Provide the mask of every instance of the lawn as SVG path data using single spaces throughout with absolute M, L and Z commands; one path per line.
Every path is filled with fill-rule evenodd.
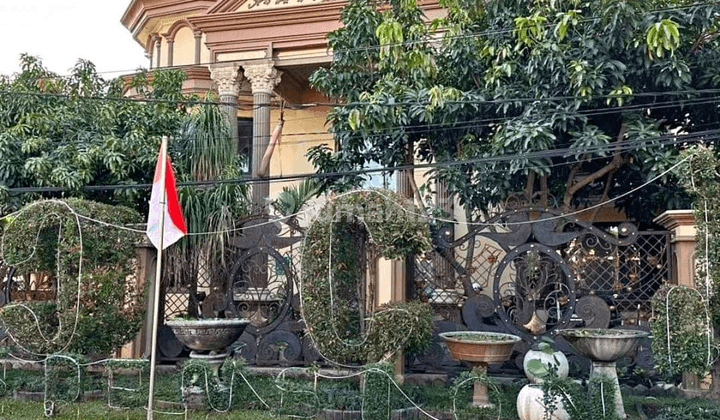
M 90 402 L 76 403 L 60 406 L 52 418 L 60 420 L 146 420 L 146 413 L 145 409 L 126 409 L 118 410 L 109 408 L 106 401 L 92 401 Z M 182 419 L 205 420 L 209 419 L 220 420 L 260 420 L 283 419 L 287 417 L 275 416 L 267 411 L 241 410 L 234 410 L 228 413 L 221 413 L 204 410 L 189 410 L 186 418 L 182 412 L 171 414 L 156 413 L 155 420 L 178 420 Z M 16 401 L 11 398 L 2 398 L 0 402 L 0 420 L 36 420 L 44 418 L 43 402 Z
M 156 393 L 156 419 L 258 419 L 271 419 L 309 418 L 325 410 L 363 411 L 365 419 L 385 419 L 387 408 L 398 409 L 411 407 L 406 397 L 397 389 L 386 381 L 378 381 L 382 376 L 372 377 L 366 376 L 366 390 L 362 391 L 358 380 L 342 379 L 311 379 L 253 374 L 245 370 L 244 377 L 234 376 L 232 402 L 227 389 L 212 387 L 204 407 L 183 411 L 181 384 L 190 380 L 188 374 L 184 379 L 179 372 L 158 374 Z M 147 401 L 147 376 L 136 373 L 115 374 L 114 389 L 108 389 L 108 375 L 100 372 L 84 374 L 80 386 L 84 393 L 94 395 L 94 401 L 68 402 L 77 390 L 77 384 L 71 371 L 66 375 L 47 376 L 57 383 L 51 387 L 55 399 L 53 419 L 93 419 L 142 420 L 146 418 L 145 406 Z M 408 383 L 401 386 L 402 392 L 421 407 L 441 419 L 466 420 L 513 420 L 518 419 L 515 404 L 518 392 L 526 382 L 522 378 L 494 383 L 491 398 L 496 405 L 496 409 L 478 409 L 469 406 L 471 389 L 470 383 L 456 388 L 453 383 L 417 385 Z M 687 399 L 676 396 L 650 396 L 624 395 L 625 408 L 631 420 L 720 420 L 720 404 L 704 399 Z M 5 396 L 0 399 L 0 419 L 35 420 L 45 416 L 41 392 L 45 389 L 45 375 L 42 371 L 6 370 L 1 378 L 5 386 Z M 11 398 L 18 391 L 36 392 L 37 401 L 25 401 Z M 204 373 L 190 375 L 204 383 Z M 600 420 L 591 416 L 575 420 Z M 215 410 L 207 404 L 208 400 L 220 411 Z

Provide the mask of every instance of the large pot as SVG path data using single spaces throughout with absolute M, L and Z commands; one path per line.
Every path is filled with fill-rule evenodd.
M 166 322 L 166 325 L 171 328 L 173 332 L 179 341 L 192 350 L 203 352 L 221 352 L 238 339 L 246 327 L 250 323 L 250 319 L 195 319 L 191 320 L 171 320 Z
M 509 334 L 474 331 L 454 331 L 440 334 L 453 358 L 463 361 L 467 361 L 475 366 L 503 362 L 509 360 L 513 349 L 514 345 L 521 340 L 520 337 Z

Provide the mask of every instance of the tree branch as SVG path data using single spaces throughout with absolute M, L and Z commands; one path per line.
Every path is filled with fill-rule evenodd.
M 548 177 L 547 175 L 543 175 L 540 179 L 540 191 L 541 195 L 540 200 L 540 205 L 543 207 L 547 207 L 548 201 L 549 192 L 548 185 Z
M 563 201 L 563 207 L 566 209 L 570 208 L 573 196 L 581 189 L 609 173 L 618 169 L 624 163 L 624 159 L 622 157 L 620 147 L 624 139 L 627 128 L 625 124 L 623 123 L 616 138 L 616 145 L 613 159 L 605 166 L 579 180 L 567 187 Z
M 602 195 L 600 199 L 600 203 L 605 202 L 609 197 L 609 193 L 612 183 L 614 179 L 614 175 L 617 171 L 615 169 L 608 174 L 605 187 Z M 600 207 L 596 207 L 593 211 L 592 215 L 589 219 L 589 222 L 593 223 L 599 213 Z
M 531 201 L 534 189 L 535 178 L 536 176 L 536 172 L 532 170 L 530 170 L 528 174 L 526 185 L 524 191 L 524 193 L 528 201 Z

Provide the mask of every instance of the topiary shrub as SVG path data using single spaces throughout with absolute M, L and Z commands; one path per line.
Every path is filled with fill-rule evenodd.
M 687 372 L 693 372 L 699 375 L 705 375 L 713 358 L 712 337 L 708 336 L 710 330 L 708 313 L 702 296 L 697 290 L 681 286 L 676 286 L 664 284 L 657 291 L 651 300 L 653 315 L 654 319 L 651 325 L 653 339 L 651 344 L 657 370 L 667 375 L 675 375 Z
M 400 302 L 385 304 L 377 308 L 373 301 L 374 283 L 365 279 L 366 273 L 373 273 L 376 268 L 373 264 L 378 258 L 395 259 L 426 251 L 431 245 L 428 225 L 413 203 L 387 190 L 371 190 L 340 195 L 329 202 L 308 229 L 303 250 L 302 303 L 302 311 L 308 331 L 320 353 L 331 361 L 339 363 L 371 363 L 386 359 L 404 346 L 409 352 L 418 352 L 428 344 L 432 330 L 432 311 L 429 305 L 419 302 Z
M 107 205 L 80 199 L 39 201 L 29 204 L 17 213 L 3 219 L 2 257 L 6 265 L 16 265 L 21 272 L 48 273 L 54 280 L 57 292 L 55 301 L 29 302 L 11 302 L 0 309 L 0 319 L 17 345 L 25 351 L 39 355 L 65 351 L 94 356 L 107 354 L 133 339 L 138 332 L 143 318 L 144 301 L 142 288 L 133 277 L 136 271 L 136 245 L 141 237 L 140 233 L 98 223 L 97 220 L 124 226 L 141 223 L 141 217 L 136 211 L 124 207 Z

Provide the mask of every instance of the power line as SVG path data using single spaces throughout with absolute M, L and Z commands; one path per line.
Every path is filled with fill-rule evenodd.
M 720 95 L 716 96 L 647 103 L 581 109 L 567 115 L 592 116 L 608 115 L 630 110 L 648 110 L 665 109 L 680 106 L 695 106 L 716 103 L 720 102 Z M 388 126 L 380 130 L 375 130 L 371 135 L 390 135 L 399 130 L 413 133 L 413 129 L 440 131 L 449 131 L 473 128 L 482 123 L 493 123 L 518 119 L 523 117 L 518 115 L 510 115 L 459 121 L 454 124 L 443 123 Z M 306 143 L 314 143 L 333 139 L 323 139 L 287 140 L 288 137 L 323 136 L 328 136 L 340 134 L 348 134 L 362 131 L 342 130 L 324 131 L 299 132 L 295 133 L 282 133 L 284 140 L 279 146 Z M 709 89 L 701 91 L 672 91 L 667 94 L 671 95 L 702 92 L 713 93 L 720 93 L 720 89 Z M 548 110 L 543 113 L 530 114 L 534 118 L 540 118 L 549 117 L 557 113 L 557 110 Z M 487 103 L 496 103 L 515 102 L 519 100 L 530 100 L 530 98 L 521 98 L 519 99 L 509 99 L 485 101 Z M 484 101 L 455 101 L 451 103 L 462 104 L 480 104 Z M 648 92 L 646 96 L 656 96 L 662 92 Z M 556 98 L 535 99 L 535 103 L 545 100 L 555 100 Z M 417 102 L 406 102 L 405 105 L 412 104 L 417 104 Z M 73 142 L 63 142 L 58 144 L 73 144 Z M 574 97 L 557 97 L 561 99 L 572 98 Z M 399 104 L 378 104 L 392 106 Z M 295 121 L 288 119 L 285 124 Z M 190 137 L 185 140 L 192 140 L 197 138 Z M 252 147 L 260 147 L 260 145 L 252 145 Z M 79 141 L 75 144 L 85 144 Z
M 481 163 L 496 163 L 509 161 L 521 157 L 528 160 L 545 159 L 556 157 L 566 157 L 581 152 L 570 148 L 558 148 L 554 149 L 518 154 L 481 157 L 456 161 L 447 161 L 419 164 L 402 165 L 391 167 L 371 168 L 321 173 L 314 172 L 254 179 L 247 176 L 233 179 L 183 182 L 176 184 L 180 186 L 209 186 L 225 184 L 250 184 L 299 180 L 310 178 L 322 179 L 361 175 L 376 173 L 385 173 L 413 169 L 429 169 L 458 166 Z M 585 149 L 581 153 L 594 153 L 598 154 L 616 151 L 636 150 L 647 147 L 662 147 L 672 145 L 693 143 L 706 141 L 710 142 L 720 139 L 720 129 L 682 135 L 668 135 L 636 140 L 619 144 L 611 143 Z M 129 189 L 150 189 L 152 184 L 121 185 L 103 185 L 82 187 L 82 191 L 103 191 Z M 72 190 L 60 187 L 20 187 L 4 189 L 9 193 L 13 194 L 26 193 L 58 192 L 66 192 Z

